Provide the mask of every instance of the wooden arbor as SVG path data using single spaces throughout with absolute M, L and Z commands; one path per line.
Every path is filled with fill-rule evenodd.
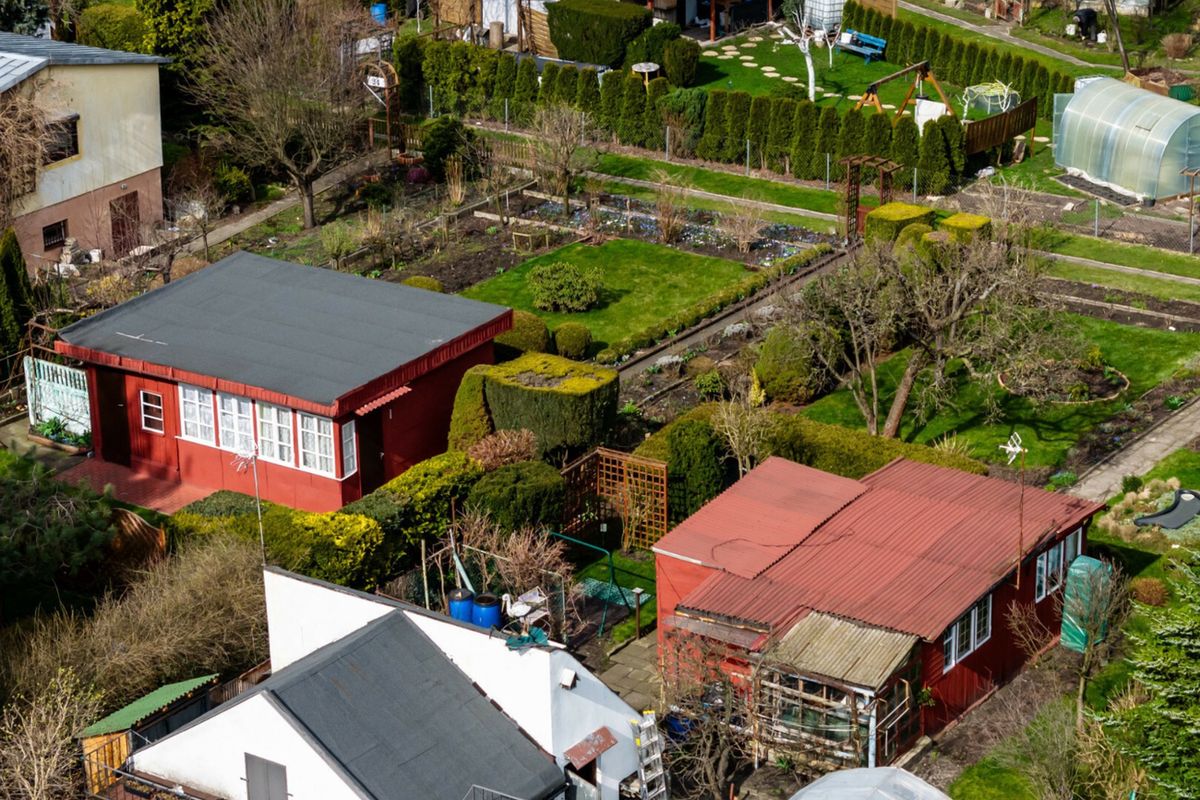
M 858 238 L 859 218 L 859 203 L 862 179 L 862 172 L 864 168 L 877 170 L 880 205 L 891 202 L 893 190 L 893 174 L 900 169 L 901 165 L 883 157 L 864 155 L 843 158 L 839 162 L 845 169 L 844 229 L 847 241 L 853 241 Z
M 857 111 L 868 103 L 874 106 L 879 114 L 886 113 L 878 97 L 878 88 L 884 84 L 911 74 L 913 77 L 912 82 L 902 104 L 896 109 L 895 120 L 900 118 L 912 100 L 914 94 L 926 79 L 930 82 L 947 109 L 947 113 L 954 117 L 953 108 L 932 71 L 928 61 L 922 61 L 884 77 L 870 84 L 855 105 Z
M 368 118 L 368 146 L 374 147 L 377 136 L 376 126 L 381 123 L 387 144 L 390 159 L 394 143 L 393 132 L 393 122 L 396 116 L 395 104 L 397 99 L 398 75 L 393 65 L 384 58 L 380 58 L 363 62 L 359 69 L 364 87 L 369 94 L 382 108 L 382 118 L 372 116 Z M 401 137 L 400 152 L 405 151 L 404 140 Z

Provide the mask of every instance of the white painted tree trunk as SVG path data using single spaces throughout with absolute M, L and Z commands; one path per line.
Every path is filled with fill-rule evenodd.
M 804 56 L 808 81 L 808 96 L 810 101 L 815 102 L 815 69 L 811 52 L 811 40 L 805 39 L 800 42 L 800 49 Z

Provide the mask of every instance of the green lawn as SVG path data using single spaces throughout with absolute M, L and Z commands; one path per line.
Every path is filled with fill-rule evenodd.
M 1027 782 L 1017 771 L 1003 766 L 991 758 L 986 758 L 967 768 L 949 787 L 948 792 L 952 800 L 1037 800 Z
M 803 228 L 813 231 L 824 231 L 833 232 L 834 227 L 814 218 L 780 212 L 765 211 L 762 215 L 767 222 L 785 224 Z M 657 198 L 657 192 L 652 189 L 618 180 L 612 180 L 601 183 L 604 192 L 652 202 Z M 730 211 L 731 203 L 699 197 L 693 197 L 688 199 L 688 206 L 694 209 L 718 212 Z
M 1025 399 L 1002 392 L 999 400 L 1003 415 L 999 422 L 988 422 L 985 413 L 986 392 L 999 390 L 970 381 L 962 368 L 953 372 L 959 388 L 953 404 L 923 424 L 917 424 L 910 413 L 901 435 L 912 442 L 931 443 L 952 432 L 971 445 L 973 457 L 995 462 L 1002 456 L 998 448 L 1014 429 L 1020 433 L 1028 449 L 1028 465 L 1035 467 L 1060 465 L 1083 433 L 1108 418 L 1125 403 L 1168 378 L 1200 350 L 1200 334 L 1138 328 L 1072 314 L 1060 314 L 1057 320 L 1065 334 L 1074 334 L 1099 346 L 1107 362 L 1127 375 L 1132 385 L 1125 395 L 1111 402 L 1076 406 L 1060 405 L 1038 410 Z M 815 420 L 853 427 L 863 427 L 861 417 L 848 390 L 841 389 L 810 405 L 805 413 Z M 904 366 L 908 354 L 902 351 L 881 365 L 880 376 L 885 394 L 889 394 Z
M 653 558 L 635 559 L 620 551 L 616 551 L 612 554 L 617 584 L 626 589 L 641 588 L 654 597 L 643 601 L 641 620 L 643 634 L 654 627 L 656 620 L 657 596 L 655 567 Z M 576 576 L 577 580 L 588 577 L 603 581 L 609 580 L 609 570 L 607 558 L 602 557 L 580 569 Z M 616 643 L 632 638 L 636 635 L 637 619 L 633 615 L 608 629 L 611 640 Z
M 642 180 L 655 180 L 657 171 L 663 171 L 675 181 L 685 182 L 695 189 L 736 198 L 741 197 L 824 213 L 833 214 L 837 211 L 838 193 L 767 179 L 747 177 L 726 172 L 676 164 L 650 159 L 610 153 L 601 154 L 594 171 L 615 177 Z
M 504 273 L 466 290 L 464 296 L 533 312 L 543 318 L 552 329 L 567 321 L 582 322 L 592 331 L 595 349 L 601 348 L 693 304 L 724 287 L 742 280 L 749 274 L 743 265 L 734 261 L 691 254 L 668 247 L 632 240 L 616 239 L 597 246 L 574 244 L 527 261 Z M 526 277 L 535 265 L 565 261 L 581 267 L 598 269 L 603 277 L 602 305 L 582 313 L 553 313 L 534 308 Z
M 1021 163 L 1005 166 L 991 179 L 994 184 L 1006 184 L 1029 190 L 1073 198 L 1084 198 L 1086 195 L 1059 182 L 1053 177 L 1065 174 L 1065 170 L 1055 164 L 1053 153 L 1047 143 L 1035 143 L 1034 155 L 1025 159 Z M 1035 135 L 1049 138 L 1051 134 L 1050 126 L 1047 121 L 1039 120 Z
M 1058 254 L 1080 257 L 1120 265 L 1196 278 L 1200 278 L 1200 260 L 1193 256 L 1177 253 L 1143 245 L 1129 244 L 1088 236 L 1070 234 L 1057 230 L 1048 229 L 1040 231 L 1036 246 L 1040 249 Z
M 1063 261 L 1052 261 L 1047 270 L 1048 276 L 1148 295 L 1167 301 L 1182 300 L 1200 303 L 1200 285 L 1178 283 L 1163 279 L 1154 279 L 1116 271 L 1090 267 Z

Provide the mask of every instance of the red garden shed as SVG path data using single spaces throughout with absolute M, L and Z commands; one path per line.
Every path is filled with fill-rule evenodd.
M 333 510 L 362 496 L 418 461 L 444 450 L 453 399 L 462 374 L 473 365 L 493 362 L 493 338 L 511 327 L 510 309 L 458 297 L 238 252 L 200 271 L 63 329 L 55 349 L 86 364 L 96 457 L 156 477 L 206 488 L 253 492 L 253 477 L 233 464 L 238 454 L 256 449 L 262 498 L 313 511 Z
M 710 644 L 746 689 L 756 740 L 768 747 L 793 749 L 819 768 L 885 765 L 906 750 L 919 735 L 938 731 L 1012 677 L 1026 662 L 1004 623 L 1012 602 L 1030 605 L 1052 631 L 1060 626 L 1052 596 L 1061 588 L 1069 562 L 1083 551 L 1086 525 L 1103 504 L 1027 487 L 1020 515 L 1020 486 L 1006 481 L 899 459 L 860 480 L 847 479 L 778 458 L 770 458 L 655 544 L 661 653 L 666 670 L 689 636 Z

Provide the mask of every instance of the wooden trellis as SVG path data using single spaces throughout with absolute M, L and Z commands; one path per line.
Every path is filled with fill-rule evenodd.
M 567 485 L 563 532 L 575 536 L 595 534 L 601 524 L 615 517 L 622 522 L 622 547 L 629 549 L 648 549 L 668 531 L 667 502 L 667 469 L 665 463 L 605 448 L 598 448 L 568 465 L 562 472 Z

